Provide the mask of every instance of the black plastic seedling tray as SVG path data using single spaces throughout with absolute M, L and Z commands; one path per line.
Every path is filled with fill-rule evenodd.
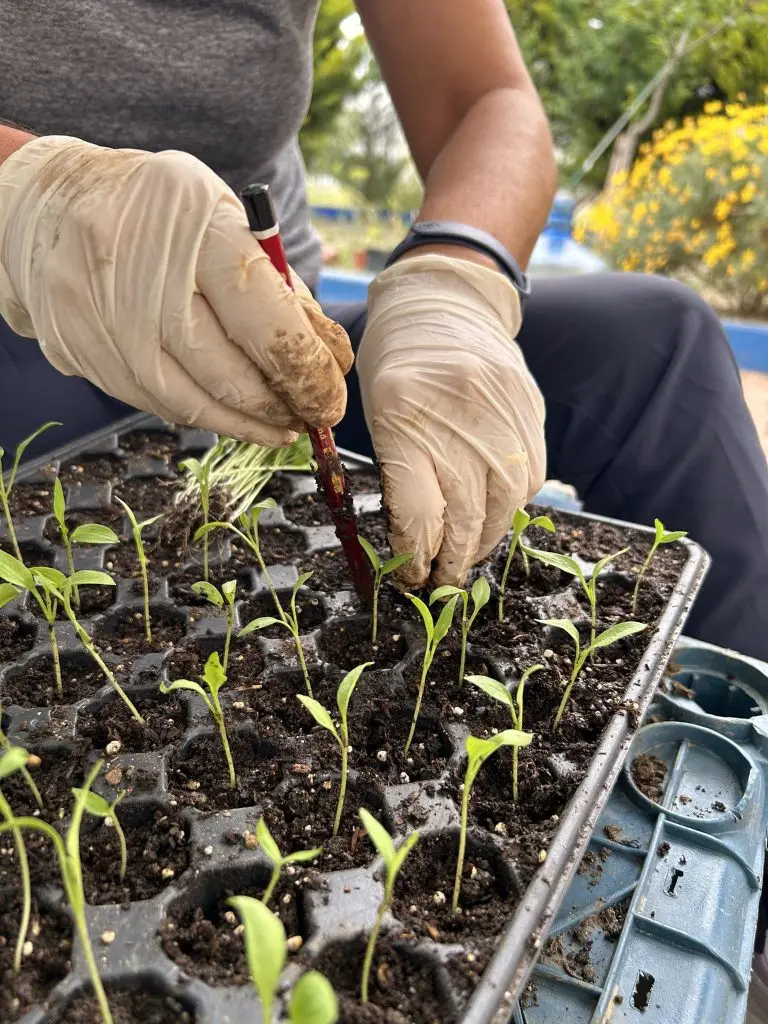
M 280 818 L 298 788 L 314 794 L 333 787 L 337 765 L 332 748 L 319 748 L 311 730 L 264 733 L 259 716 L 259 688 L 237 688 L 227 697 L 231 731 L 259 749 L 275 770 L 250 804 L 210 812 L 204 800 L 206 779 L 180 781 L 179 766 L 201 737 L 210 737 L 212 757 L 217 743 L 199 701 L 186 693 L 180 699 L 185 719 L 183 736 L 164 748 L 142 753 L 108 746 L 106 770 L 96 786 L 105 796 L 129 788 L 121 808 L 123 821 L 151 846 L 155 839 L 170 858 L 138 900 L 129 890 L 113 892 L 110 904 L 89 907 L 90 931 L 108 990 L 156 991 L 170 999 L 167 1019 L 202 1024 L 244 1024 L 259 1020 L 257 1001 L 242 972 L 227 984 L 209 984 L 196 975 L 194 957 L 172 956 L 175 923 L 199 905 L 208 913 L 223 895 L 258 890 L 268 877 L 267 862 L 251 839 L 264 808 Z M 536 870 L 523 871 L 517 859 L 524 844 L 510 844 L 503 830 L 472 825 L 469 848 L 500 877 L 512 911 L 504 928 L 484 947 L 420 927 L 416 919 L 390 919 L 387 943 L 419 975 L 416 981 L 403 966 L 404 988 L 432 987 L 429 1010 L 406 1017 L 385 1011 L 377 1020 L 499 1024 L 510 1019 L 603 806 L 622 767 L 634 730 L 651 700 L 707 566 L 707 555 L 695 543 L 675 544 L 673 571 L 657 601 L 660 611 L 655 628 L 641 635 L 634 672 L 615 700 L 591 759 L 546 842 L 546 857 Z M 19 483 L 49 482 L 52 473 L 65 468 L 68 510 L 88 510 L 88 520 L 103 521 L 112 499 L 111 464 L 120 483 L 155 480 L 131 491 L 138 495 L 165 488 L 168 508 L 178 460 L 205 451 L 215 438 L 204 431 L 171 428 L 157 420 L 137 416 L 25 466 Z M 169 648 L 131 659 L 121 658 L 119 624 L 142 607 L 134 579 L 122 578 L 110 553 L 93 547 L 78 552 L 78 568 L 111 567 L 118 581 L 115 598 L 87 620 L 101 638 L 118 629 L 107 656 L 133 697 L 152 696 L 180 653 L 194 647 L 200 657 L 220 646 L 225 623 L 202 604 L 184 603 L 200 555 L 188 548 L 183 565 L 155 565 L 154 611 L 173 624 L 177 638 Z M 297 928 L 305 940 L 286 968 L 286 985 L 310 965 L 333 975 L 331 949 L 342 950 L 341 961 L 354 962 L 362 936 L 371 926 L 382 889 L 371 847 L 367 857 L 343 857 L 287 880 L 283 897 L 297 901 Z M 315 489 L 310 475 L 286 474 L 276 479 L 279 507 L 262 517 L 262 529 L 288 535 L 293 554 L 273 570 L 278 589 L 291 588 L 302 568 L 322 567 L 303 593 L 309 625 L 304 641 L 309 660 L 321 669 L 328 636 L 361 620 L 353 593 L 324 586 L 323 554 L 338 547 L 331 527 L 301 505 Z M 378 786 L 352 779 L 351 803 L 362 800 L 400 835 L 418 826 L 424 843 L 455 843 L 458 827 L 457 786 L 469 716 L 456 707 L 443 721 L 426 718 L 420 737 L 433 730 L 444 760 L 441 772 L 394 773 Z M 2 610 L 23 625 L 29 649 L 12 663 L 0 664 L 0 697 L 6 729 L 13 740 L 50 757 L 73 742 L 83 721 L 94 722 L 116 699 L 106 684 L 74 702 L 51 709 L 14 703 L 15 680 L 47 653 L 47 632 L 22 601 Z M 385 604 L 381 623 L 397 651 L 389 668 L 371 671 L 367 679 L 385 695 L 388 715 L 400 708 L 407 722 L 412 702 L 404 683 L 420 660 L 421 637 L 416 616 Z M 45 993 L 45 1001 L 16 1019 L 26 1024 L 54 1023 L 87 985 L 82 959 L 76 950 L 71 971 Z M 292 645 L 272 638 L 258 638 L 248 649 L 256 660 L 254 683 L 265 689 L 296 672 Z M 49 503 L 16 528 L 32 565 L 38 556 L 64 570 L 63 551 L 55 542 Z M 586 515 L 560 514 L 572 537 L 597 535 L 602 526 L 621 543 L 644 541 L 650 531 Z M 468 658 L 502 680 L 512 682 L 522 669 L 515 646 L 485 648 L 476 638 Z M 578 614 L 577 589 L 564 576 L 554 592 L 529 597 L 532 619 Z M 372 465 L 365 459 L 347 457 L 363 527 L 380 509 Z M 240 558 L 232 564 L 238 579 L 241 624 L 255 613 L 247 606 L 266 594 L 264 580 Z M 65 623 L 59 628 L 66 671 L 77 676 L 88 664 Z M 139 431 L 155 432 L 167 442 L 148 456 L 126 442 Z M 79 483 L 77 464 L 98 466 L 101 480 Z M 545 638 L 537 656 L 558 660 L 556 637 Z M 57 910 L 56 887 L 38 892 L 39 904 Z M 225 539 L 214 564 L 226 564 L 238 554 Z M 632 578 L 614 572 L 610 584 L 626 591 Z M 482 707 L 474 722 L 493 724 L 493 713 Z M 491 762 L 484 770 L 492 780 L 500 769 Z M 329 674 L 337 683 L 343 673 L 337 664 Z M 90 761 L 106 753 L 93 748 Z M 310 834 L 303 846 L 317 845 Z

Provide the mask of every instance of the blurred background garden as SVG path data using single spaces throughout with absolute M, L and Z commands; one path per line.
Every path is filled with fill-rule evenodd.
M 573 237 L 610 268 L 671 275 L 697 289 L 724 317 L 742 321 L 768 321 L 768 0 L 505 0 L 509 14 L 551 122 L 560 170 L 560 184 L 573 212 Z M 302 135 L 314 222 L 325 244 L 326 263 L 333 267 L 374 271 L 405 232 L 407 221 L 420 204 L 421 186 L 403 140 L 395 114 L 350 0 L 322 0 L 315 36 L 316 87 Z M 768 377 L 746 372 L 745 387 L 768 451 Z

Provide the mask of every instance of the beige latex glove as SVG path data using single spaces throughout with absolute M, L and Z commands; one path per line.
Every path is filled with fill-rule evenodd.
M 513 511 L 534 496 L 545 480 L 544 403 L 515 339 L 521 321 L 519 299 L 510 281 L 491 268 L 452 257 L 424 255 L 404 259 L 382 273 L 370 286 L 368 324 L 356 359 L 365 416 L 381 468 L 384 503 L 390 514 L 389 537 L 394 553 L 413 552 L 414 558 L 399 574 L 400 585 L 414 587 L 426 583 L 434 559 L 433 583 L 461 585 L 470 567 L 489 553 L 509 529 Z
M 216 174 L 191 155 L 171 151 L 155 154 L 134 150 L 109 150 L 67 137 L 45 137 L 25 144 L 0 166 L 0 313 L 19 334 L 37 338 L 47 359 L 64 374 L 84 377 L 112 396 L 177 423 L 194 424 L 237 439 L 272 445 L 291 444 L 303 420 L 314 426 L 337 424 L 347 402 L 344 375 L 352 366 L 352 350 L 344 330 L 326 318 L 301 281 L 294 276 L 298 297 L 290 291 L 251 233 L 240 200 Z

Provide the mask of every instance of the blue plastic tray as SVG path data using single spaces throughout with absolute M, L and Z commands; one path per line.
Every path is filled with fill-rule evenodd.
M 559 910 L 527 992 L 515 1011 L 516 1024 L 604 1024 L 631 1021 L 640 1024 L 738 1024 L 744 1020 L 768 824 L 768 665 L 685 638 L 677 645 L 668 676 L 635 738 L 620 777 L 602 813 L 580 867 Z M 644 753 L 664 763 L 662 793 L 643 792 L 633 779 L 633 762 Z

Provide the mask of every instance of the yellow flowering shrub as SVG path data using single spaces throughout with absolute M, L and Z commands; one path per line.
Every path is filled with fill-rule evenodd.
M 629 175 L 617 175 L 606 191 L 577 217 L 574 236 L 620 269 L 678 276 L 704 291 L 708 297 L 730 311 L 756 315 L 768 313 L 768 103 L 749 107 L 736 102 L 724 106 L 717 101 L 707 104 L 698 118 L 687 118 L 681 126 L 671 122 L 655 132 L 651 142 L 642 147 Z

